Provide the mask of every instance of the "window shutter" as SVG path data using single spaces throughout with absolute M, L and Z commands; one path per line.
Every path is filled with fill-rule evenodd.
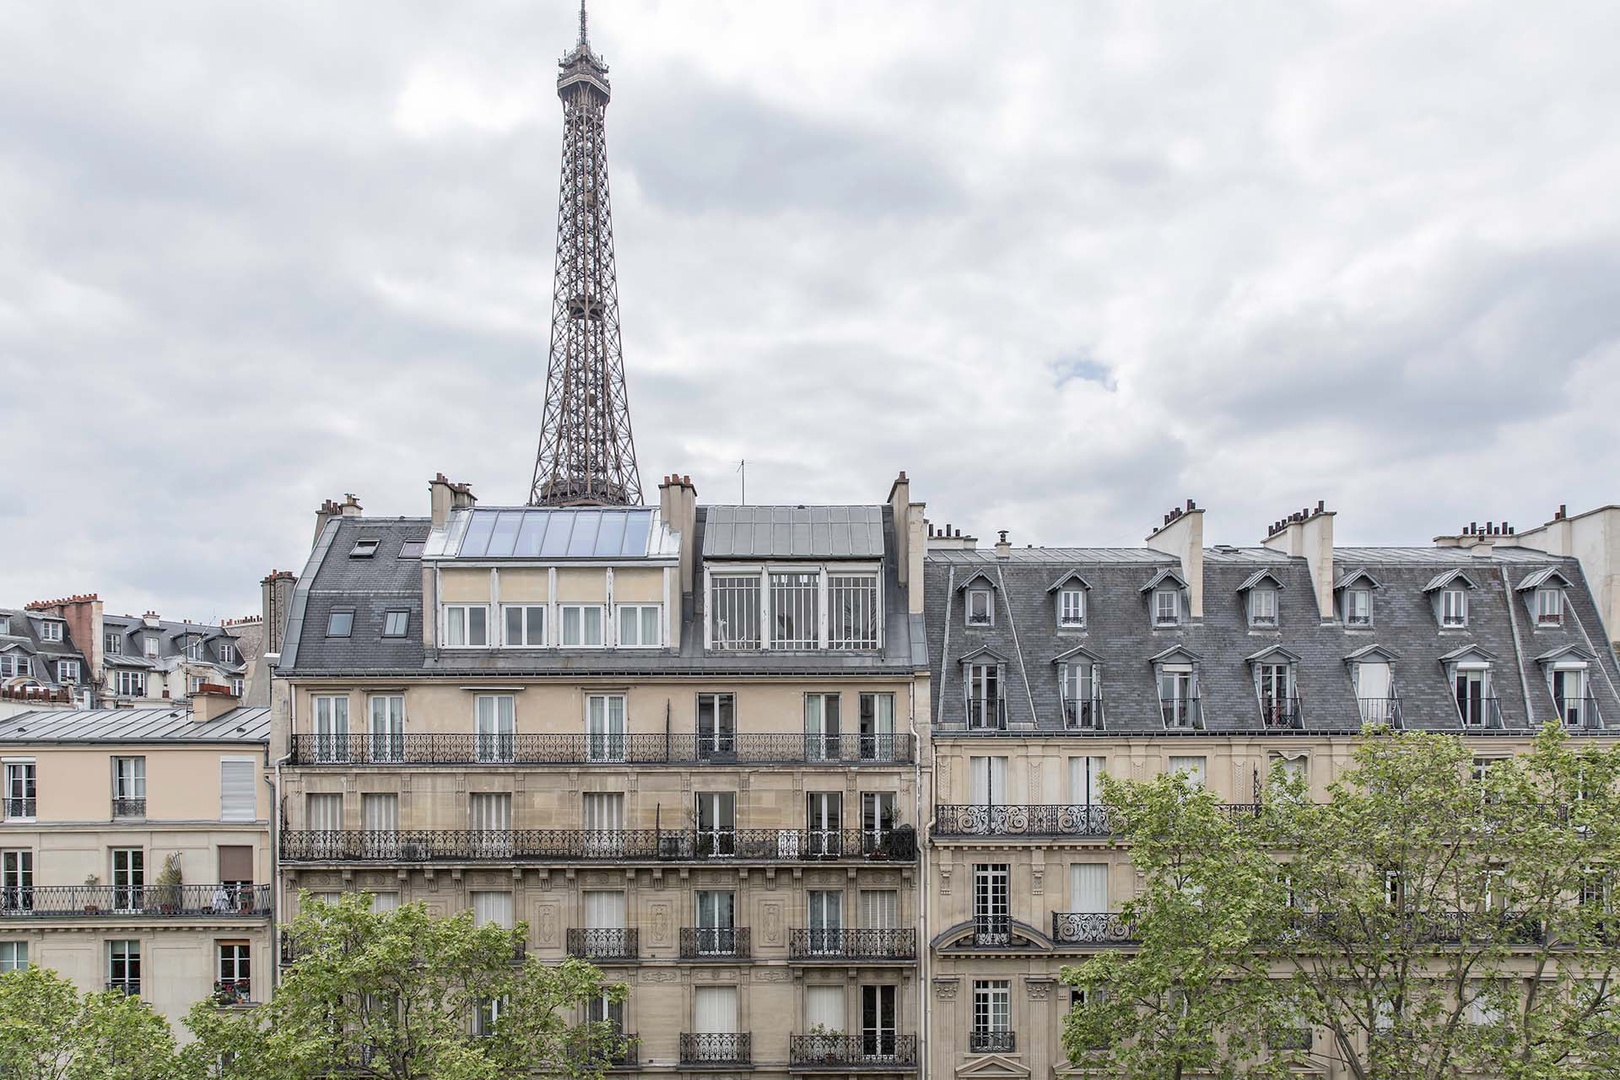
M 256 821 L 255 779 L 256 765 L 252 759 L 221 758 L 221 821 Z
M 220 845 L 218 849 L 219 882 L 251 882 L 254 878 L 253 847 L 246 845 Z

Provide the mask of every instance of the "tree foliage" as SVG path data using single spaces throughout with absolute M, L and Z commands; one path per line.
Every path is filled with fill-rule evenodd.
M 172 1080 L 178 1069 L 174 1038 L 167 1022 L 140 999 L 117 992 L 79 994 L 73 985 L 50 969 L 33 967 L 0 974 L 0 1075 L 10 1080 Z
M 525 928 L 474 927 L 471 912 L 436 919 L 420 903 L 375 913 L 365 896 L 348 897 L 334 905 L 305 897 L 297 917 L 284 930 L 296 957 L 271 1001 L 248 1010 L 220 1010 L 206 1003 L 195 1007 L 188 1021 L 199 1040 L 185 1051 L 191 1074 L 231 1080 L 304 1080 L 337 1075 L 396 1080 L 487 1080 L 520 1076 L 599 1077 L 623 1040 L 610 1024 L 576 1022 L 572 1017 L 585 1002 L 603 995 L 622 1001 L 624 987 L 606 986 L 594 966 L 574 959 L 551 965 L 524 955 Z M 482 1034 L 474 1034 L 474 1016 L 481 1012 L 488 1021 Z
M 1460 738 L 1426 733 L 1377 733 L 1362 739 L 1351 767 L 1320 803 L 1308 800 L 1300 782 L 1276 772 L 1265 807 L 1257 814 L 1227 816 L 1204 793 L 1181 789 L 1177 778 L 1104 785 L 1146 888 L 1125 909 L 1142 942 L 1139 951 L 1099 956 L 1065 972 L 1065 979 L 1093 991 L 1068 1020 L 1064 1038 L 1071 1058 L 1122 1076 L 1267 1075 L 1301 1055 L 1277 1036 L 1306 1025 L 1328 1034 L 1312 1053 L 1337 1060 L 1358 1080 L 1435 1080 L 1483 1073 L 1518 1080 L 1620 1076 L 1620 1017 L 1614 980 L 1620 975 L 1620 926 L 1611 907 L 1611 867 L 1620 866 L 1620 802 L 1615 793 L 1620 754 L 1613 747 L 1573 747 L 1561 730 L 1547 728 L 1527 754 L 1483 760 Z

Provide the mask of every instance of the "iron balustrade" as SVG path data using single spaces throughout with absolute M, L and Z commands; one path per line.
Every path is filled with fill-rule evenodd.
M 19 886 L 0 889 L 0 920 L 21 917 L 94 917 L 114 914 L 159 917 L 212 918 L 217 917 L 266 917 L 271 914 L 271 887 L 267 885 L 217 884 L 117 886 L 103 885 L 45 886 Z
M 1100 730 L 1104 729 L 1103 704 L 1099 697 L 1089 699 L 1065 699 L 1062 703 L 1063 714 L 1066 728 L 1080 730 Z
M 1201 711 L 1201 702 L 1197 696 L 1182 698 L 1161 699 L 1161 711 L 1164 727 L 1168 729 L 1203 729 L 1204 723 Z
M 1299 697 L 1262 698 L 1260 705 L 1262 727 L 1269 729 L 1296 729 L 1302 727 L 1302 711 Z
M 1464 728 L 1483 729 L 1499 729 L 1503 727 L 1499 698 L 1493 694 L 1476 697 L 1468 696 L 1458 696 L 1457 701 L 1461 723 Z
M 783 829 L 673 830 L 289 830 L 282 832 L 281 853 L 283 860 L 305 862 L 361 862 L 422 863 L 438 861 L 538 861 L 563 862 L 684 861 L 798 862 L 803 861 L 916 861 L 916 832 L 908 825 L 886 830 L 811 830 Z
M 113 798 L 112 803 L 112 816 L 116 818 L 125 817 L 146 817 L 146 800 L 143 796 L 138 798 Z
M 1599 714 L 1595 698 L 1588 696 L 1580 699 L 1561 699 L 1556 702 L 1560 714 L 1566 726 L 1575 729 L 1600 730 L 1605 727 Z
M 800 960 L 868 960 L 889 961 L 912 960 L 916 959 L 916 938 L 914 929 L 817 928 L 813 929 L 794 929 L 790 931 L 790 958 Z
M 679 1049 L 681 1066 L 745 1066 L 751 1064 L 751 1034 L 747 1032 L 735 1033 L 680 1033 Z
M 639 1040 L 637 1035 L 620 1033 L 618 1044 L 609 1052 L 607 1060 L 610 1068 L 617 1069 L 636 1068 L 639 1064 Z
M 339 735 L 299 734 L 292 737 L 290 764 L 299 766 L 512 764 L 521 765 L 801 764 L 827 762 L 849 765 L 907 764 L 913 761 L 914 745 L 910 733 L 843 733 L 575 734 L 549 733 L 491 734 L 423 734 L 383 735 L 361 734 Z
M 106 990 L 110 992 L 119 992 L 131 997 L 139 997 L 141 990 L 141 981 L 139 977 L 134 978 L 110 979 L 106 981 Z
M 830 1033 L 794 1034 L 789 1036 L 789 1066 L 801 1068 L 835 1068 L 840 1070 L 914 1068 L 917 1064 L 917 1040 L 915 1035 L 904 1035 L 889 1031 L 869 1031 L 856 1034 Z
M 974 931 L 973 944 L 980 946 L 1003 946 L 1011 944 L 1012 937 L 1011 933 L 1012 921 L 1010 915 L 994 914 L 977 914 L 974 919 Z
M 1358 705 L 1363 724 L 1374 724 L 1398 728 L 1403 727 L 1403 716 L 1399 700 L 1393 697 L 1358 698 Z
M 1314 1030 L 1309 1027 L 1276 1029 L 1268 1033 L 1267 1044 L 1270 1049 L 1278 1051 L 1311 1051 L 1314 1040 Z
M 1052 912 L 1052 937 L 1054 942 L 1060 945 L 1125 944 L 1135 942 L 1134 928 L 1117 912 Z
M 251 1002 L 251 984 L 249 979 L 218 980 L 214 985 L 213 1001 L 218 1005 L 245 1005 Z
M 615 960 L 636 959 L 639 955 L 639 937 L 637 929 L 613 928 L 570 928 L 567 933 L 567 948 L 569 956 L 592 960 Z
M 967 804 L 935 806 L 935 837 L 974 836 L 1027 836 L 1056 837 L 1060 836 L 1107 837 L 1114 833 L 1108 808 L 1100 804 L 1036 805 Z
M 1006 726 L 1006 708 L 1004 699 L 981 696 L 968 696 L 965 703 L 965 722 L 970 729 L 989 729 L 1004 730 Z
M 1403 912 L 1392 908 L 1384 925 L 1373 927 L 1377 935 L 1402 935 L 1420 941 L 1439 945 L 1492 942 L 1514 945 L 1530 945 L 1544 943 L 1545 929 L 1535 918 L 1514 912 Z M 1285 932 L 1293 938 L 1316 936 L 1332 939 L 1354 941 L 1369 934 L 1368 925 L 1360 916 L 1349 914 L 1343 916 L 1330 912 L 1292 912 Z
M 747 959 L 751 957 L 751 936 L 749 927 L 683 927 L 679 935 L 679 955 L 681 959 Z
M 4 797 L 3 802 L 3 809 L 4 817 L 9 819 L 32 818 L 36 816 L 36 799 L 32 797 Z
M 1016 1051 L 1016 1042 L 1015 1033 L 1011 1030 L 974 1029 L 970 1032 L 969 1053 L 1010 1053 Z

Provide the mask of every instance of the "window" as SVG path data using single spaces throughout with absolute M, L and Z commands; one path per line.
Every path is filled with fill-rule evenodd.
M 234 644 L 224 640 L 216 640 L 215 645 L 216 653 L 221 664 L 233 665 L 239 662 L 239 654 Z
M 326 634 L 328 638 L 341 638 L 350 636 L 352 629 L 354 614 L 353 609 L 341 609 L 330 612 Z
M 1193 786 L 1200 787 L 1205 786 L 1207 775 L 1207 759 L 1203 756 L 1171 756 L 1168 760 L 1168 773 L 1184 776 Z
M 621 694 L 600 695 L 594 694 L 586 697 L 586 723 L 588 739 L 588 760 L 595 762 L 621 762 L 626 760 L 626 697 Z
M 486 647 L 489 643 L 487 620 L 488 620 L 488 607 L 483 605 L 446 605 L 444 609 L 445 643 L 447 647 Z
M 968 589 L 966 597 L 966 625 L 986 627 L 994 625 L 994 603 L 992 590 L 987 587 L 977 587 Z
M 473 1035 L 479 1037 L 487 1037 L 495 1034 L 499 1019 L 507 1004 L 502 998 L 482 999 L 474 1004 Z
M 715 649 L 727 650 L 760 649 L 760 579 L 758 575 L 715 574 L 709 579 L 713 610 L 711 620 L 712 644 Z
M 193 635 L 186 638 L 185 655 L 188 660 L 199 662 L 204 661 L 204 643 L 201 637 Z
M 1600 726 L 1594 701 L 1589 698 L 1587 691 L 1587 671 L 1583 668 L 1555 668 L 1551 673 L 1551 693 L 1560 716 L 1568 727 L 1583 727 Z
M 78 683 L 81 678 L 81 663 L 77 660 L 57 660 L 56 678 L 59 684 L 65 685 Z
M 221 807 L 220 820 L 226 822 L 250 822 L 258 819 L 256 801 L 257 771 L 255 758 L 245 757 L 222 757 L 220 761 Z
M 1356 693 L 1363 723 L 1395 726 L 1399 722 L 1392 682 L 1392 669 L 1389 663 L 1382 661 L 1360 661 L 1353 666 L 1353 674 Z
M 735 955 L 738 947 L 735 919 L 736 895 L 732 890 L 699 889 L 695 894 L 696 930 L 696 952 L 700 955 Z
M 478 695 L 475 699 L 475 725 L 477 761 L 487 763 L 512 762 L 515 755 L 515 697 L 511 695 Z
M 860 893 L 861 918 L 863 927 L 870 929 L 886 930 L 899 928 L 899 891 L 895 889 L 862 889 Z
M 198 675 L 190 675 L 188 678 L 188 693 L 192 695 L 199 694 L 204 683 L 203 677 Z
M 733 760 L 736 754 L 735 697 L 729 693 L 697 694 L 697 759 L 702 760 Z
M 566 647 L 601 647 L 604 643 L 603 607 L 599 605 L 563 605 L 560 610 L 562 633 L 561 646 Z
M 9 820 L 32 819 L 36 816 L 36 783 L 35 762 L 31 760 L 16 760 L 4 762 L 5 787 L 4 792 L 4 817 Z
M 159 653 L 159 640 L 157 635 L 153 634 L 145 634 L 143 637 L 143 648 L 144 656 L 149 659 L 158 657 Z
M 869 1058 L 892 1060 L 897 1051 L 897 1006 L 898 986 L 885 982 L 884 984 L 865 984 L 861 986 L 861 1053 Z
M 146 812 L 146 759 L 142 756 L 116 756 L 111 759 L 113 775 L 113 817 L 144 817 Z
M 1453 677 L 1455 697 L 1461 721 L 1464 727 L 1480 728 L 1500 726 L 1494 695 L 1491 689 L 1489 669 L 1482 666 L 1459 667 L 1455 671 Z
M 313 712 L 313 732 L 315 739 L 315 754 L 317 762 L 340 762 L 349 760 L 348 729 L 348 697 L 344 695 L 317 695 L 312 698 Z
M 699 986 L 693 990 L 694 1024 L 697 1033 L 708 1035 L 722 1036 L 736 1034 L 739 1025 L 738 988 L 734 986 Z M 700 1062 L 711 1061 L 722 1065 L 735 1062 L 739 1048 L 734 1040 L 727 1037 L 700 1041 L 693 1049 L 693 1057 Z
M 582 797 L 582 820 L 585 834 L 584 841 L 589 854 L 600 856 L 611 856 L 622 852 L 624 839 L 624 794 L 620 792 L 585 792 Z
M 1278 623 L 1278 591 L 1274 588 L 1266 586 L 1259 586 L 1250 590 L 1248 597 L 1248 620 L 1251 627 L 1275 627 Z
M 1344 620 L 1347 627 L 1358 628 L 1370 627 L 1373 621 L 1372 614 L 1372 590 L 1367 588 L 1353 588 L 1346 591 L 1344 598 Z
M 243 696 L 245 691 L 245 680 L 240 677 L 233 677 L 230 682 L 231 694 L 239 698 Z
M 242 899 L 251 901 L 251 895 L 245 891 L 253 884 L 255 859 L 253 845 L 218 845 L 217 852 L 218 881 L 228 888 L 238 889 Z
M 139 997 L 141 990 L 141 963 L 140 942 L 136 940 L 113 940 L 108 942 L 108 989 Z
M 1069 758 L 1070 800 L 1072 805 L 1089 807 L 1102 805 L 1102 778 L 1106 773 L 1106 758 L 1102 756 L 1077 756 Z
M 515 927 L 513 895 L 510 891 L 472 891 L 471 896 L 475 926 L 491 924 L 507 929 Z
M 1468 616 L 1468 600 L 1466 591 L 1461 588 L 1447 588 L 1441 591 L 1441 626 L 1447 628 L 1458 628 L 1467 626 Z
M 973 1053 L 1010 1052 L 1014 1046 L 1014 1035 L 1010 1021 L 1010 980 L 973 980 L 972 1019 L 969 1048 Z
M 425 545 L 425 540 L 403 540 L 401 546 L 398 558 L 403 559 L 421 559 Z
M 12 971 L 24 970 L 29 966 L 27 942 L 17 941 L 0 941 L 0 974 Z
M 624 1003 L 611 1000 L 607 995 L 603 994 L 592 998 L 587 1003 L 587 1022 L 611 1025 L 612 1032 L 622 1036 L 624 1028 Z
M 39 637 L 42 642 L 58 643 L 63 641 L 64 635 L 64 628 L 62 623 L 53 621 L 40 621 L 39 626 Z
M 825 955 L 836 955 L 843 947 L 843 905 L 844 893 L 840 890 L 810 889 L 808 893 L 808 946 L 811 953 Z
M 121 654 L 123 642 L 122 635 L 119 631 L 106 631 L 104 635 L 103 647 L 104 653 L 111 655 Z
M 503 609 L 504 645 L 508 647 L 541 647 L 545 645 L 545 627 L 547 607 L 538 605 L 505 605 Z M 391 613 L 401 616 L 400 634 L 404 633 L 405 612 Z
M 1203 727 L 1196 688 L 1195 673 L 1191 665 L 1161 665 L 1157 677 L 1158 690 L 1164 726 L 1173 729 Z
M 473 833 L 473 849 L 476 856 L 495 858 L 509 858 L 512 853 L 512 796 L 510 792 L 478 792 L 469 795 L 470 822 Z
M 828 618 L 829 648 L 851 650 L 874 649 L 879 648 L 879 593 L 877 576 L 870 574 L 855 575 L 828 575 Z
M 0 679 L 11 675 L 22 676 L 31 674 L 32 668 L 31 659 L 25 655 L 14 654 L 0 654 Z
M 1173 627 L 1180 625 L 1181 594 L 1179 589 L 1169 588 L 1160 588 L 1153 592 L 1153 622 L 1155 627 Z
M 841 759 L 841 694 L 806 693 L 805 698 L 805 756 L 808 761 L 836 761 Z
M 863 760 L 892 761 L 897 759 L 895 719 L 895 696 L 891 693 L 861 693 L 858 699 L 859 715 L 860 755 Z
M 1097 673 L 1100 666 L 1087 660 L 1065 662 L 1060 667 L 1060 693 L 1065 727 L 1073 730 L 1102 728 L 1102 721 Z
M 144 852 L 143 848 L 113 848 L 111 852 L 111 883 L 113 890 L 113 907 L 122 911 L 138 910 L 145 906 Z
M 1005 945 L 1010 943 L 1010 864 L 974 864 L 974 895 L 975 945 Z
M 1300 713 L 1295 688 L 1294 666 L 1290 663 L 1264 663 L 1255 665 L 1256 686 L 1263 726 L 1270 728 L 1295 728 L 1300 726 Z
M 1086 616 L 1085 605 L 1085 591 L 1079 588 L 1064 588 L 1059 591 L 1057 606 L 1057 626 L 1064 628 L 1084 628 Z
M 1535 591 L 1535 618 L 1537 627 L 1557 627 L 1563 625 L 1564 595 L 1561 589 L 1554 587 L 1542 587 Z
M 999 665 L 992 663 L 972 664 L 967 667 L 965 684 L 967 725 L 971 728 L 982 729 L 1000 729 L 1005 727 L 1005 711 L 1001 683 Z
M 630 648 L 638 647 L 643 648 L 659 647 L 662 643 L 661 636 L 661 605 L 620 605 L 617 610 L 618 620 L 618 646 Z
M 409 621 L 409 612 L 405 610 L 390 610 L 385 612 L 382 637 L 404 637 L 408 635 Z
M 1105 913 L 1110 911 L 1108 884 L 1108 865 L 1104 863 L 1075 863 L 1070 865 L 1069 898 L 1069 911 L 1079 913 Z
M 381 541 L 374 538 L 362 538 L 356 540 L 349 554 L 350 558 L 361 559 L 368 559 L 374 557 Z
M 116 674 L 116 691 L 119 696 L 130 697 L 145 697 L 147 684 L 145 671 L 119 670 Z
M 735 792 L 701 792 L 694 795 L 697 821 L 696 853 L 699 858 L 733 856 L 736 850 L 735 819 Z
M 773 572 L 769 573 L 772 629 L 771 647 L 781 649 L 815 649 L 819 643 L 818 607 L 820 575 L 814 571 Z
M 246 942 L 220 942 L 217 946 L 217 975 L 216 1000 L 236 1004 L 245 1003 L 251 1000 L 251 953 L 250 944 Z
M 373 695 L 369 699 L 368 759 L 373 762 L 399 762 L 404 760 L 404 707 L 405 699 L 403 695 Z
M 969 756 L 969 803 L 975 806 L 1005 806 L 1007 793 L 1006 774 L 1008 758 L 1000 755 L 990 756 Z
M 842 852 L 842 792 L 808 792 L 807 797 L 807 856 L 812 857 L 838 857 Z
M 861 818 L 860 822 L 863 835 L 863 850 L 867 853 L 885 851 L 890 834 L 897 824 L 896 797 L 893 792 L 864 792 L 860 794 Z
M 33 852 L 29 849 L 0 851 L 0 913 L 32 911 L 34 906 L 34 869 Z

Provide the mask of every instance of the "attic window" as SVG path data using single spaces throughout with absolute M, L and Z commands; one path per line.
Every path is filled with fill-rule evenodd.
M 122 654 L 122 635 L 116 631 L 109 631 L 104 633 L 104 652 L 107 654 Z
M 966 625 L 971 626 L 993 626 L 994 615 L 993 592 L 987 587 L 975 587 L 968 589 L 966 607 Z
M 1058 607 L 1057 616 L 1058 626 L 1066 628 L 1083 628 L 1085 624 L 1085 591 L 1077 587 L 1065 587 L 1058 592 Z
M 353 609 L 343 609 L 330 612 L 326 637 L 349 637 L 351 633 L 354 615 Z
M 1534 597 L 1534 609 L 1536 625 L 1540 627 L 1558 627 L 1563 624 L 1564 612 L 1564 595 L 1561 589 L 1550 585 L 1536 589 Z
M 1264 584 L 1251 589 L 1248 595 L 1248 619 L 1250 627 L 1276 627 L 1278 623 L 1278 592 L 1276 588 Z
M 1181 596 L 1179 588 L 1159 588 L 1153 592 L 1153 626 L 1158 627 L 1174 627 L 1180 624 Z
M 421 559 L 424 550 L 425 540 L 404 540 L 401 546 L 398 557 L 402 559 Z
M 380 543 L 380 539 L 372 538 L 361 538 L 356 541 L 350 553 L 350 558 L 373 558 Z
M 63 624 L 52 621 L 44 621 L 39 624 L 39 635 L 42 642 L 61 642 L 63 638 Z
M 1441 591 L 1441 626 L 1447 628 L 1457 628 L 1466 627 L 1468 619 L 1468 600 L 1466 591 L 1460 587 L 1449 587 Z
M 9 618 L 5 617 L 0 617 L 0 635 L 11 635 Z
M 386 612 L 382 634 L 383 637 L 405 637 L 408 631 L 409 615 L 408 610 L 391 610 Z
M 1344 606 L 1343 617 L 1346 626 L 1364 628 L 1372 626 L 1372 592 L 1370 588 L 1357 587 L 1346 590 L 1343 602 Z

